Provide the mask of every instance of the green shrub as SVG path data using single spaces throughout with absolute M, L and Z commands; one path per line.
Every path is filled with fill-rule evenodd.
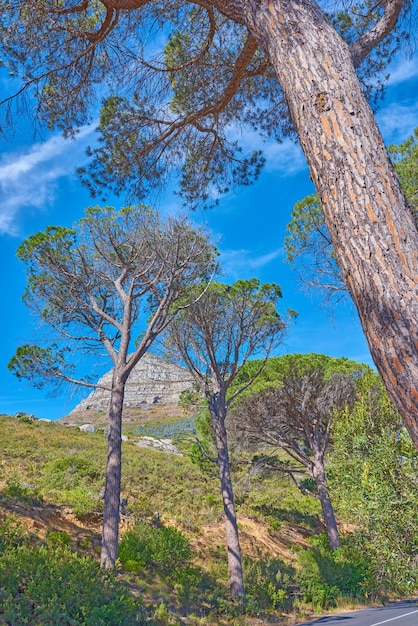
M 60 546 L 68 546 L 71 542 L 71 538 L 66 531 L 48 531 L 46 537 L 47 543 L 51 545 Z
M 55 459 L 45 464 L 43 472 L 44 476 L 44 486 L 50 489 L 71 489 L 76 487 L 88 485 L 101 478 L 101 470 L 99 470 L 97 465 L 87 458 L 75 454 Z
M 412 595 L 418 586 L 418 565 L 416 561 L 418 550 L 417 516 L 418 506 L 418 453 L 397 412 L 377 375 L 371 373 L 361 381 L 356 402 L 353 408 L 342 413 L 334 424 L 333 437 L 333 451 L 329 458 L 328 474 L 330 492 L 341 517 L 361 530 L 353 537 L 353 545 L 367 556 L 373 573 L 369 593 L 378 594 Z
M 64 503 L 72 508 L 73 513 L 77 516 L 85 516 L 97 512 L 103 508 L 103 501 L 96 496 L 92 494 L 88 488 L 80 486 L 75 488 L 62 490 L 59 499 Z
M 363 554 L 368 561 L 370 574 L 369 579 L 363 585 L 365 592 L 368 596 L 384 596 L 388 594 L 395 594 L 399 596 L 414 595 L 418 585 L 418 564 L 410 546 L 417 543 L 416 531 L 411 532 L 408 545 L 408 537 L 398 537 L 405 531 L 400 527 L 398 536 L 390 531 L 393 529 L 386 529 L 386 534 L 377 535 L 373 536 L 373 541 L 370 540 L 370 533 L 368 529 L 359 531 L 349 538 L 354 549 Z
M 22 536 L 8 521 L 2 528 L 0 535 L 3 545 L 3 551 L 0 557 L 0 595 L 1 599 L 0 622 L 12 624 L 13 626 L 32 625 L 55 626 L 59 624 L 71 626 L 130 626 L 136 623 L 145 624 L 139 601 L 111 574 L 101 570 L 98 564 L 89 557 L 82 557 L 68 548 L 50 540 L 47 544 L 29 542 L 29 538 Z
M 44 465 L 42 483 L 45 491 L 57 501 L 70 506 L 76 516 L 85 516 L 102 510 L 103 503 L 98 497 L 99 487 L 102 477 L 102 470 L 99 470 L 97 464 L 87 458 L 74 454 L 52 460 Z
M 253 560 L 244 557 L 243 563 L 245 576 L 246 598 L 246 610 L 250 613 L 258 613 L 263 610 L 272 609 L 290 610 L 292 608 L 294 592 L 294 569 L 279 559 L 261 560 Z
M 20 423 L 30 424 L 30 425 L 34 424 L 35 420 L 35 418 L 33 415 L 24 413 L 18 413 L 14 416 L 19 420 Z
M 186 567 L 190 559 L 191 553 L 188 541 L 182 533 L 174 528 L 162 526 L 155 527 L 143 522 L 138 522 L 133 530 L 127 532 L 123 535 L 119 547 L 119 558 L 125 568 L 131 571 L 140 571 L 144 566 L 157 571 L 165 575 L 175 575 L 178 570 Z
M 0 524 L 0 557 L 8 547 L 18 547 L 23 543 L 24 539 L 23 530 L 21 524 L 13 517 L 7 516 Z
M 1 497 L 9 498 L 19 502 L 32 505 L 41 502 L 42 500 L 37 489 L 33 487 L 27 487 L 18 480 L 14 478 L 14 479 L 9 480 L 5 488 L 1 492 Z
M 370 567 L 364 556 L 351 545 L 346 545 L 331 551 L 328 538 L 325 533 L 311 539 L 312 547 L 299 553 L 299 561 L 302 566 L 297 575 L 297 580 L 301 589 L 303 601 L 312 604 L 317 611 L 335 606 L 339 597 L 364 598 L 366 594 L 364 590 L 370 579 Z

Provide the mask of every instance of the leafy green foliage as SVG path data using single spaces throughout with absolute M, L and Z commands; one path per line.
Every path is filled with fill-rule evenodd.
M 201 391 L 197 385 L 195 384 L 193 388 L 184 390 L 180 393 L 179 402 L 179 406 L 185 410 L 189 410 L 197 406 L 201 403 L 202 399 L 202 395 Z
M 288 611 L 292 609 L 295 586 L 294 580 L 295 572 L 293 567 L 286 564 L 280 559 L 267 559 L 255 560 L 247 558 L 244 558 L 244 565 L 246 589 L 246 607 L 249 612 L 256 614 L 267 609 L 279 609 L 283 611 Z
M 367 365 L 356 362 L 345 357 L 336 358 L 321 354 L 313 353 L 306 354 L 297 354 L 285 355 L 278 357 L 269 357 L 261 371 L 260 366 L 262 362 L 260 359 L 249 360 L 244 367 L 238 374 L 235 384 L 239 386 L 250 382 L 254 377 L 257 372 L 260 372 L 255 378 L 244 394 L 256 394 L 268 388 L 272 388 L 280 386 L 281 382 L 290 372 L 292 368 L 296 367 L 301 376 L 316 369 L 321 369 L 324 374 L 324 380 L 328 380 L 335 375 L 352 376 L 354 380 L 358 379 L 364 372 L 370 369 Z
M 410 593 L 418 582 L 418 565 L 416 561 L 418 550 L 418 534 L 416 528 L 418 505 L 418 487 L 416 479 L 418 468 L 418 454 L 397 413 L 377 376 L 371 373 L 362 381 L 357 401 L 352 411 L 346 411 L 335 424 L 333 448 L 329 466 L 330 490 L 343 517 L 358 526 L 355 536 L 356 545 L 369 560 L 373 575 L 372 591 L 385 588 L 396 593 Z
M 17 478 L 12 478 L 14 479 L 9 480 L 6 486 L 2 489 L 0 493 L 1 497 L 9 498 L 21 503 L 25 503 L 31 505 L 35 504 L 42 501 L 42 499 L 39 494 L 39 490 L 31 486 L 25 486 L 25 484 L 20 482 Z
M 327 536 L 323 534 L 309 540 L 313 547 L 300 552 L 298 560 L 301 567 L 298 571 L 296 578 L 301 590 L 303 601 L 311 604 L 318 611 L 335 606 L 338 598 L 364 598 L 366 589 L 371 577 L 370 565 L 367 556 L 356 547 L 346 542 L 340 547 L 331 551 Z
M 92 460 L 87 459 L 82 456 L 77 454 L 73 454 L 65 457 L 57 458 L 45 464 L 44 469 L 44 482 L 51 488 L 69 488 L 82 485 L 91 484 L 98 478 L 103 478 L 103 473 Z
M 72 364 L 67 364 L 65 357 L 68 356 L 69 349 L 59 349 L 56 342 L 47 348 L 39 346 L 27 344 L 18 347 L 15 354 L 8 363 L 8 369 L 20 379 L 27 379 L 36 389 L 41 389 L 46 385 L 50 383 L 51 379 L 57 379 L 61 378 L 64 371 L 67 376 L 72 376 L 73 370 Z
M 27 537 L 8 520 L 0 528 L 0 590 L 1 604 L 0 613 L 1 621 L 17 626 L 42 624 L 49 626 L 64 624 L 75 626 L 130 626 L 134 624 L 146 624 L 145 619 L 141 615 L 141 603 L 111 574 L 103 572 L 97 563 L 89 557 L 79 555 L 63 545 L 64 541 L 49 541 L 45 544 L 35 542 Z
M 71 538 L 66 531 L 48 531 L 46 537 L 47 543 L 57 546 L 69 546 L 71 543 Z
M 60 457 L 47 462 L 43 469 L 42 485 L 49 496 L 72 507 L 75 514 L 81 516 L 96 512 L 102 508 L 102 502 L 98 497 L 100 487 L 104 481 L 104 469 L 100 469 L 95 461 L 73 454 L 65 457 Z
M 143 566 L 166 575 L 174 575 L 183 569 L 189 564 L 191 553 L 188 541 L 182 533 L 174 528 L 166 526 L 152 526 L 144 522 L 138 522 L 133 530 L 127 531 L 123 536 L 119 548 L 119 558 L 126 569 L 133 571 L 139 571 Z
M 400 179 L 401 185 L 411 209 L 415 216 L 418 211 L 418 128 L 416 128 L 411 136 L 404 142 L 398 145 L 391 145 L 388 149 L 396 171 Z

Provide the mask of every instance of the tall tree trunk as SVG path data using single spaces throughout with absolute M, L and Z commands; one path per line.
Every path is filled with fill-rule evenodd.
M 315 480 L 321 504 L 325 525 L 331 548 L 334 549 L 340 546 L 341 542 L 337 524 L 331 500 L 329 494 L 324 467 L 323 461 L 315 459 L 312 468 L 312 473 Z
M 319 195 L 325 219 L 343 276 L 355 303 L 372 356 L 391 398 L 398 409 L 415 444 L 418 449 L 418 302 L 417 293 L 418 271 L 418 233 L 394 172 L 373 115 L 364 96 L 353 65 L 349 49 L 330 24 L 314 0 L 300 2 L 278 0 L 242 2 L 236 0 L 226 4 L 240 7 L 243 19 L 261 46 L 268 52 L 289 105 L 291 116 L 310 167 L 311 176 Z
M 107 569 L 113 568 L 116 562 L 118 551 L 119 523 L 120 513 L 121 471 L 122 448 L 121 443 L 122 417 L 125 383 L 118 375 L 114 373 L 109 407 L 108 440 L 108 447 L 105 490 L 101 555 L 101 566 Z
M 243 578 L 243 574 L 242 563 L 234 501 L 232 482 L 230 472 L 229 457 L 227 441 L 227 435 L 224 417 L 216 414 L 211 410 L 211 416 L 214 429 L 217 449 L 217 462 L 220 480 L 224 511 L 226 534 L 226 539 L 228 558 L 228 566 L 231 597 L 237 597 L 244 596 L 245 592 Z

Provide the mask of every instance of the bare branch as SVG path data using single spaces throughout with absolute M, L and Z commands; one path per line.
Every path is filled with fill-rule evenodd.
M 198 445 L 202 453 L 206 459 L 215 464 L 217 464 L 217 460 L 216 458 L 209 455 L 205 449 L 203 445 L 197 436 L 196 434 L 194 437 L 194 440 Z
M 387 0 L 385 4 L 385 9 L 381 18 L 374 27 L 363 35 L 351 45 L 351 54 L 354 65 L 357 67 L 371 51 L 375 47 L 391 32 L 396 24 L 400 13 L 405 4 L 405 0 Z

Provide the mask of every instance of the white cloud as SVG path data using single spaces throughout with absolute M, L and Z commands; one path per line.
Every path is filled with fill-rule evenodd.
M 283 248 L 279 248 L 271 252 L 258 256 L 254 256 L 254 251 L 246 249 L 228 250 L 221 250 L 221 254 L 220 258 L 222 269 L 225 275 L 234 280 L 240 278 L 249 278 L 253 276 L 254 270 L 258 270 L 284 254 Z
M 386 142 L 391 143 L 398 143 L 406 139 L 418 125 L 418 103 L 406 106 L 401 104 L 393 103 L 379 112 L 376 117 L 382 134 Z
M 70 140 L 60 136 L 54 136 L 45 142 L 35 144 L 28 150 L 4 154 L 0 160 L 0 234 L 17 235 L 19 229 L 18 218 L 24 209 L 44 209 L 53 201 L 57 184 L 59 179 L 66 176 L 72 176 L 76 167 L 82 164 L 86 159 L 85 150 L 88 139 L 95 128 L 95 124 L 82 127 L 74 140 Z
M 237 141 L 243 149 L 244 153 L 252 151 L 255 149 L 261 149 L 266 159 L 265 171 L 272 172 L 284 177 L 292 176 L 306 169 L 307 170 L 306 160 L 302 150 L 298 144 L 288 138 L 284 139 L 281 143 L 271 140 L 262 141 L 259 133 L 247 128 L 230 125 L 230 138 Z
M 283 254 L 283 248 L 279 248 L 271 252 L 254 258 L 249 258 L 248 261 L 249 266 L 254 269 L 263 267 L 268 264 L 275 259 Z
M 266 170 L 272 172 L 276 172 L 284 176 L 288 176 L 296 174 L 306 169 L 307 169 L 306 159 L 300 146 L 289 139 L 285 139 L 282 143 L 270 142 L 265 145 L 264 152 L 267 159 L 266 166 Z
M 388 84 L 392 86 L 397 85 L 401 83 L 412 79 L 418 76 L 418 59 L 416 55 L 410 59 L 405 60 L 403 59 L 397 62 L 394 66 L 389 68 L 390 74 Z

